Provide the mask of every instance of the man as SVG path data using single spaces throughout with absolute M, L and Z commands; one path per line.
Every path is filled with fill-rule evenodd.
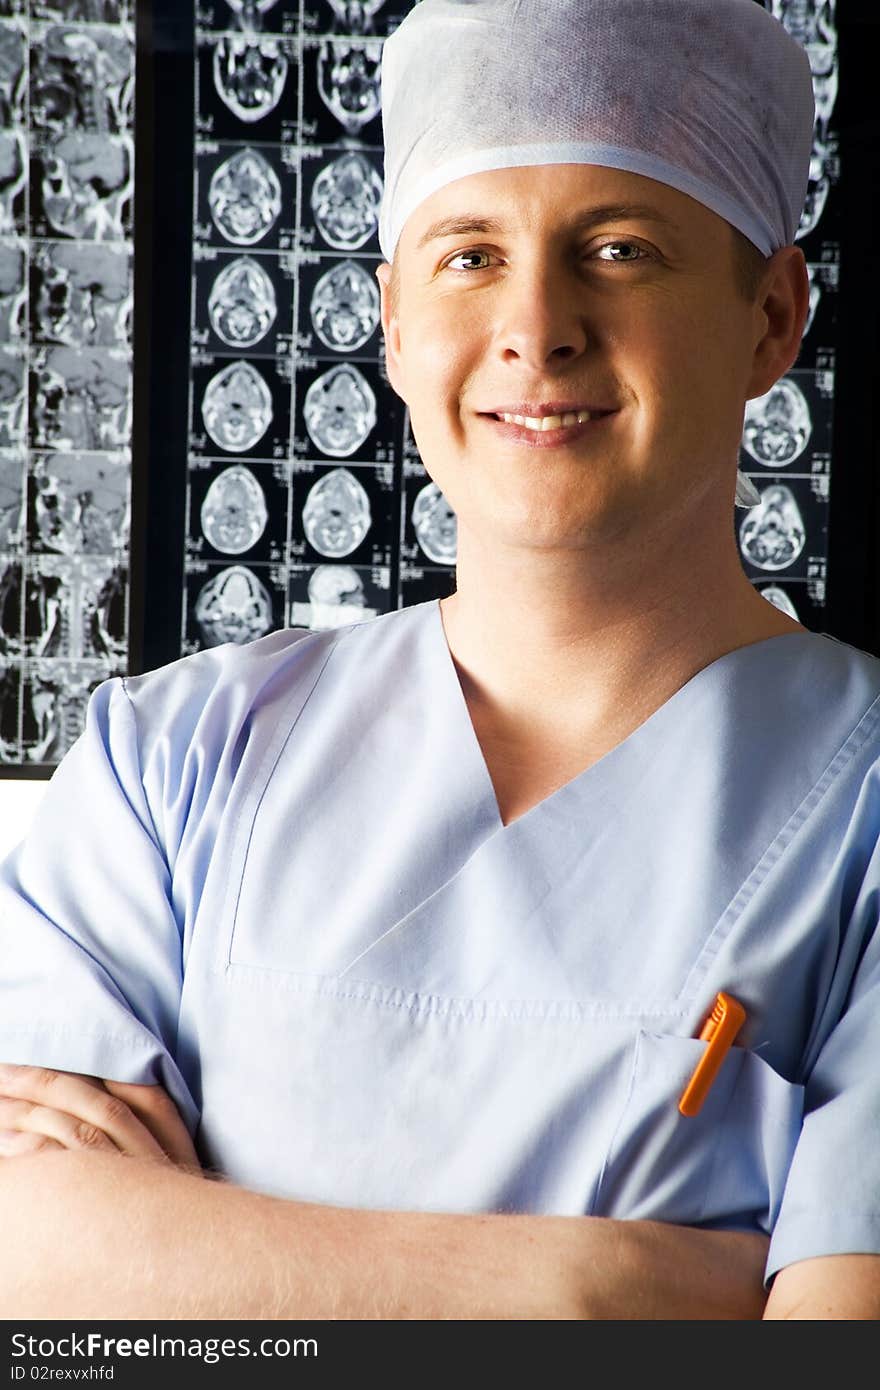
M 879 661 L 804 628 L 760 598 L 741 571 L 730 521 L 745 400 L 762 395 L 795 361 L 808 308 L 806 265 L 793 240 L 806 184 L 813 107 L 807 61 L 779 24 L 750 0 L 573 0 L 546 8 L 505 0 L 423 0 L 386 44 L 382 76 L 387 162 L 379 270 L 389 379 L 407 404 L 424 464 L 458 515 L 456 594 L 329 633 L 275 633 L 245 648 L 216 649 L 95 693 L 84 738 L 58 771 L 33 834 L 4 867 L 3 960 L 11 962 L 0 1048 L 12 1067 L 0 1113 L 15 1159 L 0 1166 L 0 1286 L 15 1315 L 615 1318 L 875 1317 L 880 1309 L 877 1130 Z M 682 1115 L 678 1101 L 708 1048 L 699 1035 L 718 995 L 733 995 L 746 1017 L 696 1114 Z

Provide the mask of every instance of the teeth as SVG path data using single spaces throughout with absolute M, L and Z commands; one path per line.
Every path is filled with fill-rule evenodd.
M 589 422 L 593 418 L 591 413 L 587 411 L 581 411 L 543 417 L 529 417 L 507 414 L 501 414 L 499 418 L 505 422 L 520 425 L 537 432 L 572 426 L 576 424 Z

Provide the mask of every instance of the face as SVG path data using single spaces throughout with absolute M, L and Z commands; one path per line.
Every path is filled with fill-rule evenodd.
M 594 166 L 562 164 L 483 172 L 451 183 L 423 202 L 406 222 L 398 247 L 399 303 L 392 313 L 389 266 L 379 268 L 389 380 L 409 406 L 412 428 L 424 465 L 457 514 L 460 528 L 517 545 L 575 547 L 628 533 L 676 506 L 682 518 L 716 500 L 730 528 L 735 466 L 746 398 L 764 392 L 787 366 L 757 347 L 769 324 L 759 301 L 747 302 L 735 280 L 731 227 L 690 197 L 648 178 Z M 536 432 L 498 418 L 503 413 L 538 418 L 587 411 L 592 419 Z

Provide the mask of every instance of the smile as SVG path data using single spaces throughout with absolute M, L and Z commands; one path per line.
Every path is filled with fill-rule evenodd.
M 617 411 L 605 411 L 599 412 L 579 411 L 556 415 L 533 417 L 503 413 L 483 414 L 479 416 L 510 442 L 533 448 L 555 448 L 571 445 L 604 428 L 605 422 L 614 419 Z
M 588 411 L 566 413 L 562 415 L 550 415 L 538 418 L 506 414 L 502 414 L 497 417 L 505 423 L 521 425 L 528 429 L 538 432 L 589 422 L 594 416 Z

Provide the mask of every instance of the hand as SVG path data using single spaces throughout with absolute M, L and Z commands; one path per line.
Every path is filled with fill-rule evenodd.
M 202 1171 L 199 1160 L 187 1130 L 173 1101 L 161 1086 L 103 1081 L 96 1077 L 23 1065 L 0 1066 L 0 1159 L 47 1149 L 90 1150 L 128 1154 Z

